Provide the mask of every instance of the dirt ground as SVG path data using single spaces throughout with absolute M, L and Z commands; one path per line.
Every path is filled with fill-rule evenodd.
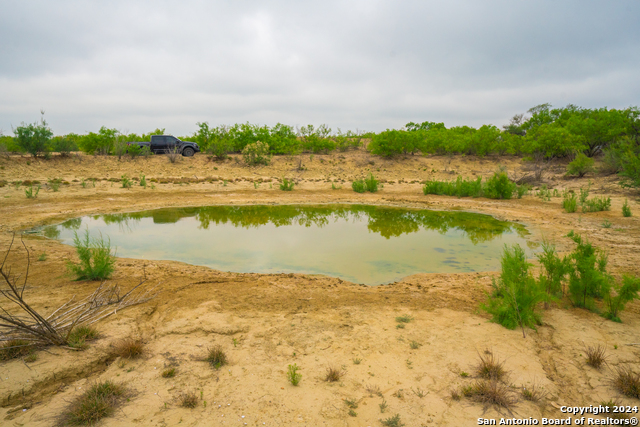
M 380 420 L 398 414 L 406 426 L 477 426 L 477 418 L 568 418 L 560 407 L 597 405 L 611 399 L 637 406 L 639 400 L 622 397 L 610 383 L 616 368 L 628 364 L 638 371 L 640 351 L 640 302 L 634 301 L 621 315 L 622 323 L 615 323 L 562 301 L 543 312 L 544 324 L 535 331 L 512 331 L 490 322 L 488 316 L 479 310 L 496 272 L 457 274 L 418 274 L 389 285 L 368 287 L 325 276 L 293 274 L 270 275 L 229 273 L 171 261 L 148 261 L 118 258 L 112 281 L 128 289 L 144 278 L 159 291 L 156 299 L 121 311 L 95 325 L 102 336 L 82 352 L 53 347 L 38 351 L 35 363 L 16 360 L 0 362 L 0 426 L 51 426 L 74 398 L 95 382 L 108 379 L 124 384 L 131 394 L 115 415 L 98 423 L 102 426 L 186 426 L 234 425 L 381 426 Z M 0 161 L 0 255 L 4 256 L 13 232 L 89 214 L 133 211 L 159 207 L 234 204 L 360 203 L 480 212 L 527 225 L 533 242 L 548 238 L 565 251 L 573 249 L 566 232 L 574 230 L 609 252 L 609 269 L 617 276 L 626 273 L 640 275 L 640 207 L 637 193 L 620 188 L 616 176 L 564 177 L 565 163 L 551 164 L 542 179 L 552 189 L 577 189 L 591 184 L 591 193 L 612 196 L 610 212 L 565 214 L 558 196 L 546 202 L 530 194 L 517 201 L 423 196 L 421 181 L 490 175 L 502 165 L 514 179 L 533 172 L 532 166 L 518 158 L 428 157 L 414 156 L 387 161 L 360 151 L 303 157 L 304 171 L 297 170 L 299 158 L 277 157 L 267 167 L 246 167 L 238 157 L 220 164 L 201 154 L 171 164 L 165 156 L 134 160 L 77 155 L 45 161 L 15 155 Z M 65 265 L 77 259 L 73 248 L 41 237 L 24 235 L 31 258 L 26 298 L 39 311 L 49 313 L 72 296 L 83 297 L 92 292 L 99 283 L 72 281 Z M 450 392 L 477 380 L 475 369 L 485 350 L 491 351 L 509 370 L 508 384 L 518 401 L 510 410 L 452 397 Z M 108 356 L 115 342 L 128 336 L 143 338 L 145 353 L 140 359 L 122 360 Z M 351 181 L 372 172 L 385 183 L 379 193 L 357 194 L 351 190 Z M 585 346 L 605 345 L 608 365 L 598 370 L 586 365 Z M 220 343 L 231 361 L 217 371 L 202 360 L 208 348 Z M 17 272 L 25 273 L 26 252 L 17 246 L 6 261 Z M 201 401 L 193 410 L 178 406 L 178 396 L 193 390 Z M 296 363 L 303 378 L 296 388 L 286 381 L 287 366 Z M 536 386 L 545 396 L 536 403 L 523 399 L 520 390 Z M 145 189 L 134 180 L 131 189 L 121 188 L 121 176 L 137 179 L 144 173 L 149 184 Z M 345 374 L 335 383 L 323 381 L 328 367 L 336 367 Z M 280 191 L 277 183 L 284 177 L 296 180 L 294 192 Z M 26 199 L 24 182 L 42 186 L 36 198 Z M 414 316 L 405 328 L 396 328 L 396 316 Z M 627 198 L 634 216 L 624 219 L 620 208 Z M 171 365 L 177 369 L 175 378 L 162 378 L 160 372 Z M 56 192 L 47 181 L 55 177 L 65 181 Z M 345 399 L 354 399 L 358 404 L 351 416 Z M 385 401 L 388 409 L 382 414 L 379 405 Z

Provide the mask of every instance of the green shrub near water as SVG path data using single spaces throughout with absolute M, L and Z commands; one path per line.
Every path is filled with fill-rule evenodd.
M 545 296 L 538 283 L 529 272 L 530 265 L 526 260 L 524 250 L 517 244 L 511 247 L 505 246 L 501 260 L 502 272 L 498 280 L 493 280 L 493 291 L 487 304 L 481 307 L 493 316 L 491 320 L 509 329 L 522 328 L 526 327 L 533 328 L 541 324 L 541 317 L 537 310 L 538 303 L 544 300 Z
M 572 162 L 569 163 L 567 167 L 567 175 L 578 175 L 578 177 L 583 177 L 587 173 L 594 171 L 594 159 L 586 156 L 584 153 L 579 153 Z
M 525 186 L 519 186 L 510 180 L 505 172 L 496 172 L 491 178 L 487 179 L 483 186 L 481 176 L 473 180 L 467 180 L 459 176 L 455 181 L 428 181 L 423 188 L 423 193 L 426 195 L 430 194 L 443 195 L 462 197 L 485 197 L 495 199 L 511 199 L 515 193 L 519 199 L 529 189 Z
M 483 188 L 483 192 L 485 197 L 493 199 L 511 199 L 512 195 L 517 189 L 517 184 L 516 184 L 510 180 L 505 172 L 494 173 L 492 177 L 487 180 Z
M 378 190 L 379 181 L 375 178 L 373 174 L 371 174 L 366 178 L 358 180 L 354 180 L 352 183 L 352 188 L 355 192 L 362 193 L 367 191 L 372 192 L 377 192 Z
M 624 310 L 626 304 L 631 301 L 639 298 L 638 293 L 640 290 L 640 278 L 627 275 L 624 275 L 622 281 L 623 283 L 621 287 L 615 284 L 611 287 L 614 289 L 609 288 L 604 298 L 605 310 L 602 317 L 618 322 L 622 322 L 618 315 L 620 311 Z M 615 295 L 611 294 L 611 290 L 615 291 Z
M 577 246 L 570 256 L 569 287 L 569 295 L 572 302 L 576 307 L 586 308 L 590 310 L 595 310 L 595 298 L 602 298 L 608 289 L 609 277 L 606 272 L 607 261 L 607 257 L 605 253 L 598 250 L 589 242 L 585 240 L 580 236 L 571 231 L 567 236 L 571 238 L 577 245 Z
M 628 202 L 625 198 L 625 201 L 622 207 L 622 213 L 624 217 L 631 217 L 632 215 L 631 210 L 628 204 Z
M 572 192 L 566 191 L 563 192 L 563 197 L 562 206 L 564 210 L 568 213 L 572 213 L 576 212 L 577 208 L 578 200 L 576 194 Z
M 100 280 L 109 279 L 115 268 L 115 255 L 112 251 L 109 238 L 105 241 L 101 234 L 99 238 L 91 238 L 87 228 L 82 239 L 77 232 L 74 232 L 74 245 L 80 260 L 79 264 L 68 263 L 68 267 L 72 273 L 76 274 L 76 280 Z
M 295 182 L 284 177 L 282 183 L 280 183 L 280 190 L 285 191 L 292 191 L 295 185 Z
M 246 164 L 251 165 L 260 165 L 258 164 L 267 165 L 270 163 L 269 145 L 261 141 L 257 141 L 257 142 L 246 145 L 242 151 L 243 158 Z

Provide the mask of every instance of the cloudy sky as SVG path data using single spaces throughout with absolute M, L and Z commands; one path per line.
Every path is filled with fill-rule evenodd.
M 295 126 L 325 123 L 332 128 L 375 131 L 401 127 L 409 121 L 442 121 L 448 126 L 494 124 L 501 127 L 515 114 L 547 101 L 557 107 L 571 103 L 586 107 L 626 108 L 640 103 L 640 1 L 634 0 L 527 0 L 378 1 L 374 0 L 274 1 L 66 1 L 0 0 L 0 129 L 10 136 L 12 126 L 38 120 L 41 108 L 55 133 L 96 131 L 102 125 L 130 132 L 144 132 L 160 127 L 175 135 L 191 134 L 200 120 L 214 125 L 244 122 L 273 125 L 280 122 Z

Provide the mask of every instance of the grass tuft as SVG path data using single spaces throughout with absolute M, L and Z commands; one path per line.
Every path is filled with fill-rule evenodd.
M 491 380 L 477 381 L 472 385 L 467 387 L 462 391 L 464 395 L 480 403 L 487 405 L 497 405 L 508 409 L 518 401 L 508 386 L 494 379 Z
M 298 385 L 300 381 L 302 376 L 301 374 L 297 372 L 300 368 L 295 363 L 292 365 L 288 365 L 287 379 L 293 386 L 297 386 Z
M 405 425 L 405 424 L 401 422 L 399 413 L 391 417 L 384 420 L 380 420 L 383 426 L 388 427 L 400 427 Z
M 213 368 L 218 369 L 222 366 L 228 364 L 228 358 L 221 345 L 217 344 L 212 348 L 208 349 L 208 354 L 205 359 Z
M 395 318 L 396 322 L 401 323 L 407 323 L 411 322 L 414 318 L 413 316 L 407 315 L 402 315 L 404 316 L 399 316 Z
M 586 354 L 587 360 L 587 364 L 597 369 L 601 368 L 601 367 L 606 361 L 606 347 L 603 345 L 599 345 L 595 346 L 586 346 L 584 350 Z
M 522 386 L 521 394 L 524 399 L 528 401 L 534 402 L 538 402 L 545 398 L 547 394 L 541 387 L 534 383 L 529 388 Z
M 640 398 L 640 375 L 627 366 L 623 366 L 617 368 L 613 381 L 615 388 L 621 393 L 626 396 L 636 398 Z
M 75 399 L 63 414 L 60 421 L 61 425 L 81 426 L 84 425 L 93 425 L 102 419 L 112 415 L 117 407 L 121 402 L 125 392 L 124 387 L 107 380 L 93 385 L 82 395 Z
M 340 380 L 341 378 L 345 373 L 343 370 L 332 366 L 328 366 L 326 372 L 325 381 L 330 382 L 336 382 Z
M 480 361 L 476 369 L 477 375 L 484 379 L 488 379 L 492 380 L 501 381 L 506 376 L 506 372 L 504 368 L 504 361 L 500 362 L 494 355 L 491 351 L 487 350 L 483 354 L 479 354 Z
M 179 397 L 179 404 L 181 407 L 188 408 L 194 408 L 198 406 L 198 398 L 195 392 L 194 391 L 190 391 L 188 392 L 182 393 Z
M 98 331 L 94 328 L 90 326 L 80 326 L 73 329 L 70 333 L 67 338 L 67 343 L 69 347 L 83 349 L 87 347 L 86 342 L 96 339 L 99 335 Z
M 130 337 L 121 340 L 116 343 L 112 351 L 112 354 L 119 357 L 129 359 L 134 359 L 139 357 L 143 354 L 144 350 L 144 344 L 142 340 L 143 339 Z

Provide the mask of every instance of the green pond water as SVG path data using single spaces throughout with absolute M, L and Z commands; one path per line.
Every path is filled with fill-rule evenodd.
M 43 235 L 73 245 L 74 233 L 88 229 L 91 235 L 108 237 L 120 257 L 154 260 L 175 260 L 225 271 L 268 273 L 296 272 L 334 276 L 357 283 L 374 285 L 392 282 L 415 273 L 492 271 L 500 268 L 500 258 L 504 245 L 518 243 L 531 255 L 534 245 L 526 242 L 527 230 L 523 225 L 498 220 L 490 216 L 466 212 L 436 211 L 364 205 L 256 205 L 250 206 L 215 206 L 188 208 L 167 208 L 130 213 L 87 216 L 42 228 Z

